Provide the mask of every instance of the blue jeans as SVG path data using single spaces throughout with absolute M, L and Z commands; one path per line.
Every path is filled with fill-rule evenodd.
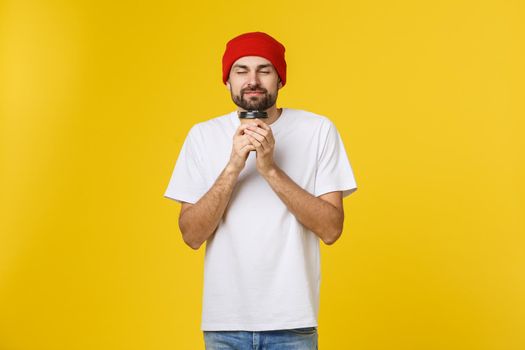
M 301 328 L 279 330 L 263 331 L 204 331 L 205 350 L 209 350 L 318 350 L 318 338 L 317 327 L 307 327 Z

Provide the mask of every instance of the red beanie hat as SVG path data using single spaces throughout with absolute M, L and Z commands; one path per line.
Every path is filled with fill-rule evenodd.
M 261 32 L 250 32 L 238 36 L 232 39 L 228 42 L 222 59 L 223 83 L 226 84 L 233 63 L 240 58 L 246 56 L 258 56 L 266 58 L 272 63 L 278 74 L 284 87 L 286 81 L 286 74 L 285 47 L 279 42 L 268 34 Z

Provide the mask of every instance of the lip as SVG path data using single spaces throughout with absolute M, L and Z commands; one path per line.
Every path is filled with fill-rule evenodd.
M 263 94 L 263 92 L 261 91 L 252 91 L 248 92 L 245 92 L 245 94 Z

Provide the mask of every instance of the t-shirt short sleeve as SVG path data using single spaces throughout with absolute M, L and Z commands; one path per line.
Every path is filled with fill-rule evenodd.
M 187 202 L 193 204 L 197 202 L 209 189 L 204 176 L 204 169 L 202 165 L 202 161 L 199 156 L 201 153 L 198 149 L 199 144 L 198 139 L 198 134 L 195 125 L 188 134 L 184 142 L 164 196 L 179 202 Z
M 330 121 L 328 124 L 328 130 L 324 133 L 326 136 L 318 161 L 318 166 L 316 175 L 314 195 L 319 196 L 326 193 L 337 191 L 342 191 L 345 197 L 357 190 L 357 186 L 351 165 L 348 158 L 341 138 L 334 124 Z

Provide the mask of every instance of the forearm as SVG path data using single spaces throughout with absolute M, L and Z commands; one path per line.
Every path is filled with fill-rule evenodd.
M 179 225 L 185 242 L 194 249 L 198 249 L 214 232 L 218 225 L 222 217 L 230 199 L 238 177 L 239 171 L 228 165 L 227 165 L 208 192 L 189 208 L 179 217 Z
M 333 205 L 324 200 L 314 196 L 303 189 L 298 185 L 279 168 L 276 166 L 263 175 L 274 191 L 284 203 L 301 224 L 317 235 L 327 244 L 331 244 L 335 242 L 340 235 L 342 230 L 344 218 L 344 213 Z

